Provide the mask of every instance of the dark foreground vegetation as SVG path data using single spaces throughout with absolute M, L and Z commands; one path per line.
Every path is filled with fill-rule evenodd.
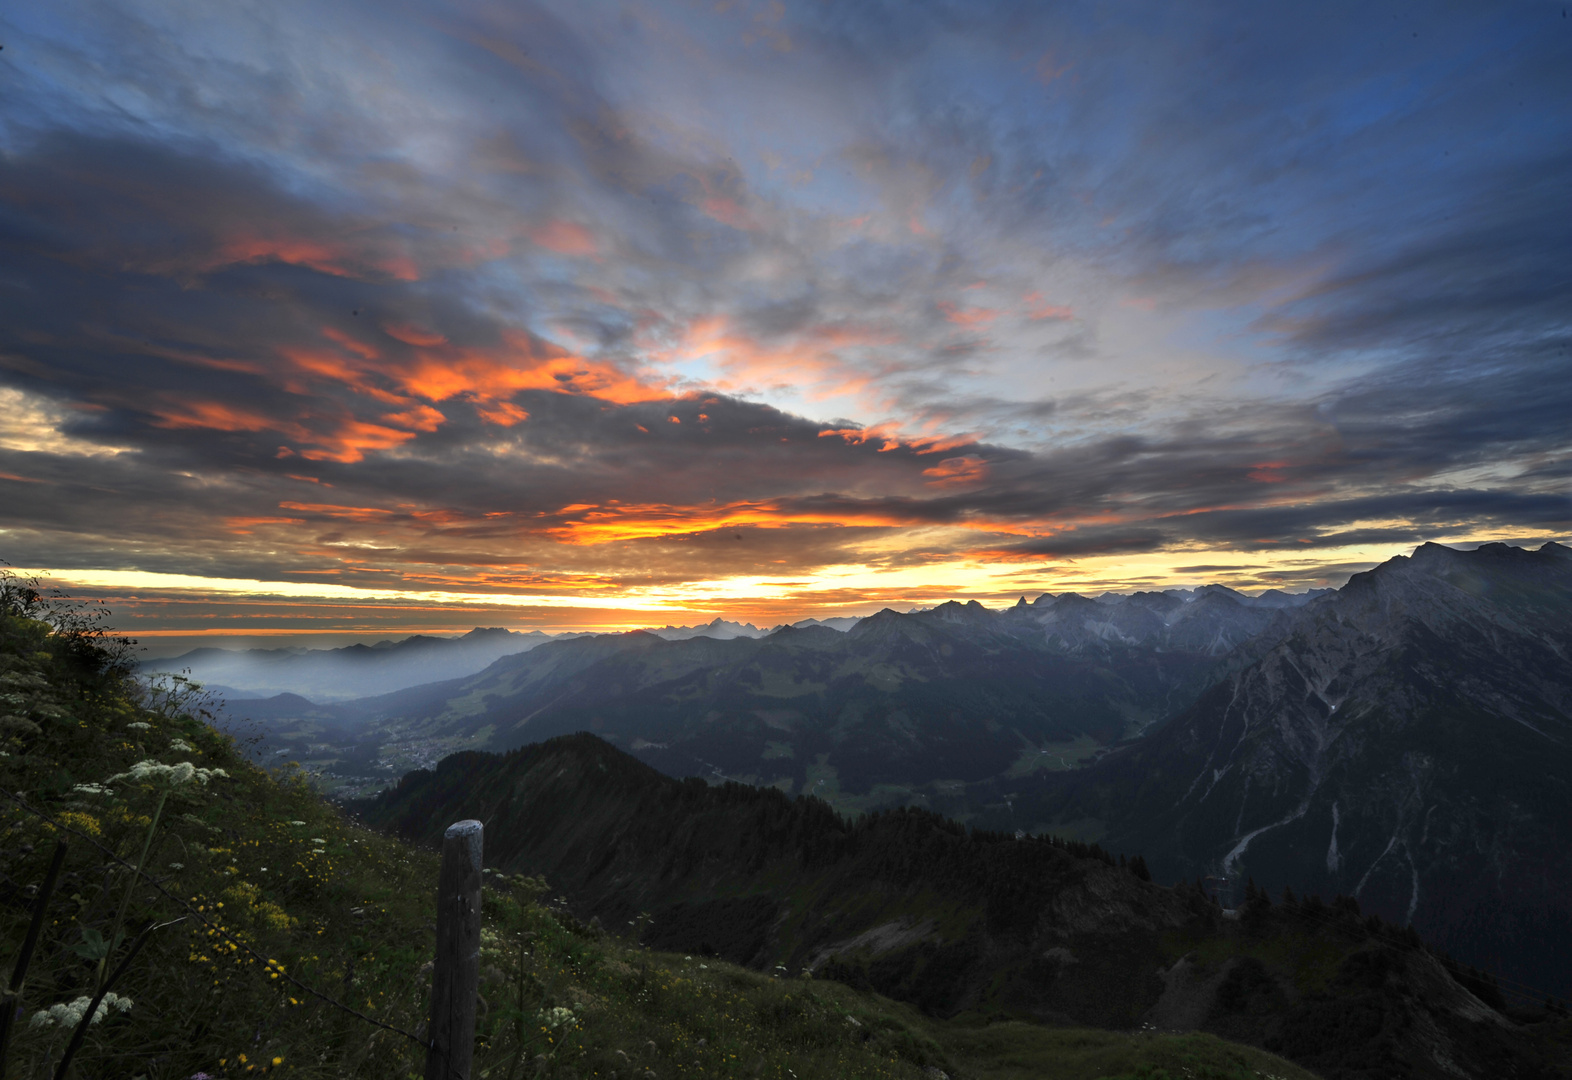
M 903 808 L 846 820 L 820 801 L 737 784 L 714 785 L 664 776 L 594 736 L 580 733 L 499 755 L 467 752 L 404 778 L 396 789 L 356 807 L 365 819 L 423 844 L 435 844 L 444 821 L 473 816 L 487 822 L 492 864 L 509 871 L 546 875 L 584 918 L 598 917 L 612 927 L 647 918 L 640 939 L 652 947 L 720 958 L 759 970 L 803 971 L 910 1003 L 928 1015 L 962 1024 L 1017 1022 L 1130 1030 L 1203 1031 L 1279 1053 L 1327 1078 L 1564 1075 L 1572 1026 L 1542 1005 L 1511 1015 L 1491 979 L 1431 950 L 1414 932 L 1361 913 L 1352 898 L 1270 898 L 1251 884 L 1240 910 L 1226 912 L 1195 882 L 1166 887 L 1150 881 L 1144 860 L 1112 854 L 1096 845 L 968 829 L 927 811 Z

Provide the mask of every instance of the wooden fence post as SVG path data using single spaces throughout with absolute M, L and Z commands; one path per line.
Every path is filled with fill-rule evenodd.
M 477 1007 L 481 918 L 482 822 L 466 819 L 449 826 L 444 834 L 438 890 L 437 931 L 425 1080 L 469 1080 L 473 1057 L 473 1041 Z

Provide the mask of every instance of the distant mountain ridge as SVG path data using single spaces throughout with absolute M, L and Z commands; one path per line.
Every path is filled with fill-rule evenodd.
M 1314 594 L 1256 604 L 1226 588 L 1090 599 L 1070 592 L 995 612 L 972 600 L 904 614 L 887 608 L 839 632 L 817 624 L 781 627 L 763 636 L 694 634 L 676 638 L 644 631 L 549 643 L 452 683 L 386 695 L 374 704 L 361 701 L 398 740 L 440 739 L 499 749 L 578 730 L 594 731 L 675 775 L 700 773 L 899 802 L 916 798 L 944 810 L 947 788 L 1015 770 L 1067 766 L 1151 727 L 1187 704 L 1221 672 L 1238 646 L 1287 625 L 1288 611 L 1318 601 Z

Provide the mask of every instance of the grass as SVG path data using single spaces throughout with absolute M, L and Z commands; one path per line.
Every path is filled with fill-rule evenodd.
M 300 983 L 391 1027 L 422 1034 L 430 981 L 437 857 L 360 827 L 322 800 L 296 768 L 263 771 L 212 725 L 194 688 L 177 683 L 151 694 L 80 661 L 80 648 L 42 622 L 0 611 L 0 786 L 44 810 L 61 828 L 0 799 L 0 956 L 15 958 L 56 841 L 67 838 L 69 855 L 17 1008 L 7 1077 L 51 1076 L 71 1032 L 60 1024 L 33 1024 L 35 1015 L 89 994 L 129 951 L 129 937 L 156 926 L 115 990 L 131 1004 L 91 1026 L 74 1068 L 76 1077 L 159 1080 L 263 1076 L 405 1078 L 423 1074 L 423 1048 L 303 990 Z M 1309 1076 L 1272 1056 L 1205 1037 L 1049 1029 L 1018 1023 L 975 1025 L 935 1021 L 905 1006 L 839 985 L 654 952 L 573 919 L 539 879 L 487 874 L 476 1078 L 566 1077 L 760 1077 L 784 1080 L 935 1077 L 934 1069 L 969 1078 L 1175 1077 L 1224 1078 Z M 217 770 L 206 783 L 158 784 L 124 777 L 139 762 Z M 107 856 L 105 849 L 134 864 L 145 847 L 147 869 L 172 900 Z

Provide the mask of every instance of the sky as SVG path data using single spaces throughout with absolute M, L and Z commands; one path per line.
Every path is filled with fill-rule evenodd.
M 858 1 L 89 3 L 59 0 L 0 11 L 0 560 L 114 607 L 117 624 L 147 640 L 218 636 L 320 641 L 498 625 L 551 630 L 736 618 L 762 624 L 961 599 L 1196 585 L 1299 589 L 1331 585 L 1419 543 L 1543 542 L 1572 535 L 1572 28 L 1565 4 L 942 3 Z

